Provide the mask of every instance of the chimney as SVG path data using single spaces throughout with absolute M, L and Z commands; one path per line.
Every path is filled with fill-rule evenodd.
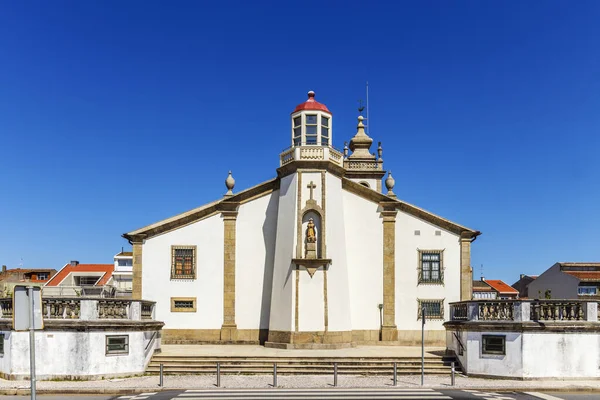
M 2 273 L 4 273 L 8 270 L 7 269 L 6 265 L 2 265 Z
M 75 266 L 79 265 L 79 261 L 75 260 L 71 260 L 70 263 L 71 266 Z
M 520 274 L 520 279 L 523 279 L 525 276 L 525 274 Z

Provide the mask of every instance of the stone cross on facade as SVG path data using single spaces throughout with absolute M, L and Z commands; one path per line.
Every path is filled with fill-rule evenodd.
M 313 200 L 313 189 L 317 188 L 316 187 L 312 180 L 307 186 L 310 190 L 310 200 Z

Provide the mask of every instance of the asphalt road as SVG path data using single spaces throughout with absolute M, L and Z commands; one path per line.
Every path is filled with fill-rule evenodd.
M 176 391 L 167 391 L 156 393 L 141 393 L 133 395 L 116 396 L 96 395 L 37 395 L 40 400 L 148 400 L 193 400 L 216 399 L 226 400 L 233 399 L 323 399 L 375 399 L 398 400 L 535 400 L 596 400 L 600 398 L 600 393 L 587 393 L 519 392 L 490 392 L 467 390 L 404 389 L 336 389 L 284 389 L 238 390 L 221 389 Z M 0 396 L 0 400 L 26 400 L 31 396 Z

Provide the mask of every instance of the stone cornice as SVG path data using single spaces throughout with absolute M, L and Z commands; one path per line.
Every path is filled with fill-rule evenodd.
M 98 331 L 137 331 L 160 330 L 164 325 L 162 321 L 148 320 L 137 321 L 129 320 L 112 319 L 90 320 L 68 319 L 43 319 L 44 327 L 43 331 L 75 331 L 79 332 Z M 0 319 L 0 329 L 5 330 L 12 330 L 12 319 Z
M 449 321 L 444 323 L 444 328 L 465 331 L 490 332 L 533 332 L 564 333 L 579 333 L 600 332 L 600 322 L 556 322 L 552 321 L 544 322 L 535 322 L 531 321 L 527 322 L 497 321 L 492 322 L 482 321 Z
M 481 232 L 462 226 L 410 204 L 392 197 L 379 193 L 379 192 L 343 177 L 342 182 L 342 188 L 376 203 L 393 203 L 396 209 L 423 220 L 451 232 L 464 238 L 474 238 L 481 234 Z
M 298 160 L 289 163 L 277 169 L 278 177 L 281 178 L 291 174 L 301 169 L 316 170 L 324 170 L 331 173 L 336 176 L 341 178 L 345 175 L 346 171 L 344 168 L 328 160 L 317 161 L 313 160 Z

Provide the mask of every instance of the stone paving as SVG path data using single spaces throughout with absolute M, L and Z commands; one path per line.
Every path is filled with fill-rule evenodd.
M 450 386 L 450 377 L 438 376 L 425 376 L 425 387 L 441 389 L 479 389 L 501 391 L 600 391 L 600 380 L 540 380 L 528 381 L 470 378 L 457 375 L 455 387 Z M 88 381 L 41 381 L 36 385 L 39 393 L 104 393 L 119 394 L 161 390 L 158 384 L 159 379 L 156 375 L 130 378 Z M 215 376 L 206 375 L 198 376 L 164 376 L 164 390 L 183 389 L 217 389 Z M 333 386 L 333 376 L 289 376 L 278 376 L 278 388 L 329 388 Z M 269 388 L 272 383 L 272 375 L 222 375 L 221 380 L 221 388 Z M 363 388 L 382 387 L 392 387 L 391 377 L 381 376 L 355 376 L 339 375 L 338 386 Z M 29 387 L 29 381 L 14 381 L 0 380 L 0 393 L 7 394 L 24 393 Z M 398 376 L 398 387 L 420 387 L 420 376 Z

